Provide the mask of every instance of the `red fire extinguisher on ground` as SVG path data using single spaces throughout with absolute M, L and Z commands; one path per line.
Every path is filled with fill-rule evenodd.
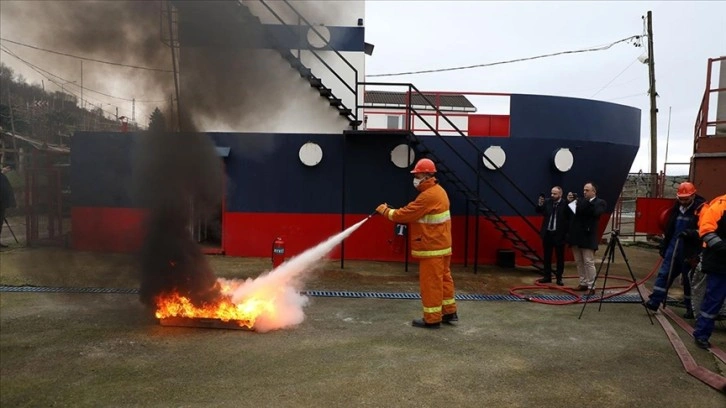
M 272 247 L 272 255 L 271 259 L 272 259 L 273 268 L 276 268 L 284 262 L 285 254 L 285 244 L 281 237 L 277 237 L 273 242 Z

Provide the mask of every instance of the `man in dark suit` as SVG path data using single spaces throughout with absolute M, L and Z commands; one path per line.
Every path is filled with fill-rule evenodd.
M 569 221 L 569 214 L 571 214 L 563 197 L 562 187 L 556 186 L 551 189 L 551 195 L 549 199 L 545 199 L 544 195 L 540 195 L 537 205 L 535 209 L 537 213 L 543 214 L 543 218 L 540 233 L 542 240 L 543 247 L 544 277 L 537 282 L 540 283 L 551 283 L 552 264 L 552 251 L 554 250 L 557 261 L 555 274 L 556 280 L 556 284 L 560 286 L 564 285 L 562 280 L 564 268 L 564 253 L 565 237 Z
M 577 198 L 572 193 L 568 193 L 568 200 L 571 205 L 574 201 L 574 208 L 569 227 L 566 241 L 571 247 L 576 264 L 579 277 L 579 285 L 573 289 L 579 291 L 587 291 L 589 296 L 594 294 L 594 283 L 596 272 L 594 261 L 594 255 L 600 241 L 598 233 L 600 216 L 606 212 L 607 206 L 605 201 L 597 197 L 597 186 L 591 182 L 587 182 L 583 188 L 583 197 Z

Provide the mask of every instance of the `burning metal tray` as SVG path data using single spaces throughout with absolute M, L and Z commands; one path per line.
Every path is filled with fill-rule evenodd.
M 208 318 L 197 318 L 175 317 L 160 318 L 159 321 L 160 325 L 165 326 L 186 327 L 220 329 L 233 329 L 240 330 L 253 331 L 255 330 L 247 327 L 248 326 L 241 325 L 236 321 L 231 320 L 229 321 L 223 321 L 218 319 Z

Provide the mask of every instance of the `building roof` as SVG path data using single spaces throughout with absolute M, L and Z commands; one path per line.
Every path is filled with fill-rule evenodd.
M 406 99 L 407 93 L 403 92 L 379 91 L 375 90 L 366 90 L 364 98 L 364 106 L 389 107 L 406 107 L 407 103 Z M 476 107 L 462 94 L 452 94 L 438 95 L 435 93 L 422 93 L 434 104 L 438 104 L 440 110 L 450 111 L 455 110 L 459 111 L 476 112 Z M 411 96 L 411 105 L 417 108 L 428 109 L 433 110 L 429 103 L 423 98 L 421 94 L 413 93 Z
M 11 137 L 26 143 L 37 149 L 41 150 L 45 150 L 56 153 L 60 153 L 67 154 L 71 152 L 69 147 L 52 144 L 39 141 L 29 137 L 19 135 L 19 134 L 6 131 L 0 127 L 0 134 L 2 135 Z

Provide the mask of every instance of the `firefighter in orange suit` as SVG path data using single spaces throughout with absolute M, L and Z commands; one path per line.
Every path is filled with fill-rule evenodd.
M 423 307 L 423 319 L 415 319 L 412 323 L 413 327 L 432 328 L 439 328 L 441 322 L 448 323 L 458 321 L 457 308 L 454 295 L 454 283 L 451 275 L 450 266 L 452 250 L 450 203 L 447 193 L 438 183 L 434 175 L 436 171 L 435 164 L 429 159 L 420 159 L 411 172 L 414 176 L 413 185 L 420 192 L 414 201 L 399 209 L 390 208 L 386 203 L 377 206 L 376 211 L 391 221 L 398 223 L 408 223 L 411 243 L 411 255 L 419 260 L 419 272 L 420 290 Z

